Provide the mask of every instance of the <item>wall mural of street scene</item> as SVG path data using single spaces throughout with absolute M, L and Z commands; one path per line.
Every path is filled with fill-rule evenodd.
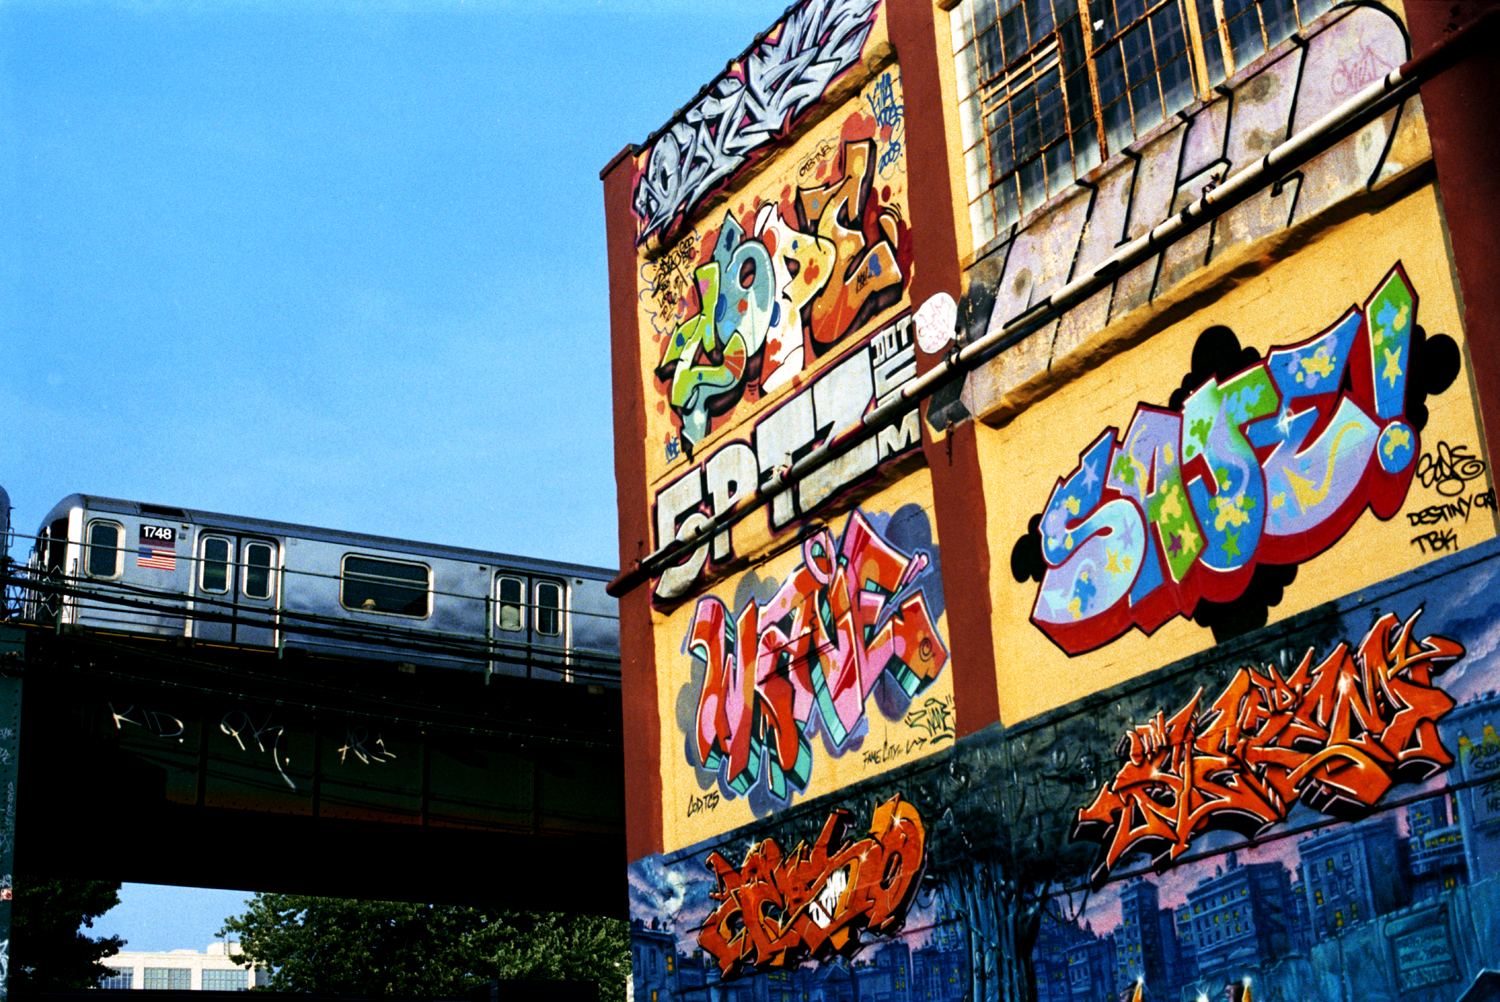
M 1500 644 L 1500 542 L 1490 541 L 1006 729 L 997 724 L 940 751 L 685 850 L 637 860 L 630 873 L 637 999 L 758 1000 L 906 999 L 1173 1000 L 1252 998 L 1259 1002 L 1457 1002 L 1500 957 L 1500 707 L 1493 667 Z

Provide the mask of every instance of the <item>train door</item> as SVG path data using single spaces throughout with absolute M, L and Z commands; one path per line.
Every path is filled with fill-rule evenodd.
M 60 590 L 64 584 L 66 573 L 66 561 L 69 538 L 69 520 L 61 517 L 42 530 L 37 540 L 33 558 L 34 570 L 42 585 L 35 593 L 37 597 L 35 608 L 28 613 L 30 618 L 50 623 L 57 619 L 63 603 Z
M 239 591 L 237 602 L 240 608 L 250 612 L 236 623 L 234 640 L 238 644 L 261 647 L 274 647 L 277 643 L 276 612 L 279 606 L 280 548 L 274 541 L 260 538 L 241 538 L 239 545 Z
M 562 679 L 566 677 L 566 655 L 568 640 L 567 589 L 564 580 L 500 572 L 495 578 L 495 640 L 499 650 L 499 662 L 494 670 L 503 674 L 523 674 L 533 677 Z M 509 658 L 515 658 L 514 666 L 503 664 Z
M 278 543 L 270 539 L 207 531 L 199 536 L 196 558 L 193 636 L 198 640 L 248 646 L 271 647 L 277 645 L 276 612 L 279 606 L 280 550 Z

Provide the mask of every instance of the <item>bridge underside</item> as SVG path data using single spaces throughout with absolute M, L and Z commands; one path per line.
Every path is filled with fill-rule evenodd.
M 22 721 L 16 806 L 16 871 L 22 876 L 75 876 L 380 899 L 486 904 L 624 916 L 626 904 L 620 702 L 615 688 L 466 673 L 386 662 L 277 657 L 272 653 L 27 630 L 24 640 Z

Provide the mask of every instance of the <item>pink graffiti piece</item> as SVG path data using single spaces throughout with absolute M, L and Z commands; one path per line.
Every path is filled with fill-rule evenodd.
M 926 552 L 906 556 L 879 536 L 861 511 L 854 510 L 838 543 L 826 528 L 803 541 L 803 560 L 765 605 L 748 600 L 733 621 L 724 602 L 710 595 L 699 600 L 689 632 L 686 650 L 707 665 L 696 714 L 696 750 L 702 766 L 719 771 L 731 789 L 743 795 L 760 781 L 763 758 L 769 792 L 782 801 L 790 795 L 786 784 L 805 789 L 810 773 L 814 719 L 836 749 L 848 747 L 864 717 L 866 704 L 883 676 L 904 703 L 891 719 L 899 719 L 908 702 L 937 678 L 948 656 L 923 592 L 915 586 L 930 566 Z
M 1394 517 L 1404 500 L 1420 453 L 1418 432 L 1405 416 L 1405 396 L 1418 297 L 1398 262 L 1360 307 L 1352 307 L 1337 321 L 1307 341 L 1273 350 L 1265 358 L 1225 379 L 1211 378 L 1188 395 L 1178 412 L 1141 404 L 1122 441 L 1109 427 L 1085 450 L 1074 472 L 1058 481 L 1037 526 L 1045 566 L 1031 620 L 1070 656 L 1101 647 L 1135 626 L 1149 635 L 1174 615 L 1191 616 L 1200 601 L 1230 602 L 1244 593 L 1258 564 L 1297 564 L 1319 554 L 1342 537 L 1367 508 L 1380 520 Z
M 1312 649 L 1285 680 L 1270 664 L 1263 673 L 1242 668 L 1211 706 L 1201 709 L 1202 689 L 1170 719 L 1162 713 L 1126 733 L 1119 743 L 1120 771 L 1078 815 L 1072 839 L 1098 842 L 1102 852 L 1091 877 L 1100 885 L 1124 855 L 1146 851 L 1158 869 L 1165 869 L 1207 831 L 1228 830 L 1254 837 L 1282 820 L 1299 799 L 1313 809 L 1345 820 L 1364 816 L 1395 783 L 1420 782 L 1451 766 L 1454 758 L 1442 744 L 1435 724 L 1456 705 L 1432 680 L 1466 653 L 1459 643 L 1440 636 L 1412 637 L 1419 610 L 1403 623 L 1391 613 L 1380 618 L 1354 652 L 1343 642 L 1314 667 Z

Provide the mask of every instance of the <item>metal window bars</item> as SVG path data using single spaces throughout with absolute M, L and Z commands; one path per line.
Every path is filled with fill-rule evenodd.
M 952 13 L 955 58 L 959 61 L 960 113 L 976 248 L 980 247 L 1107 158 L 1198 99 L 1210 99 L 1214 87 L 1330 8 L 1335 0 L 965 0 Z

